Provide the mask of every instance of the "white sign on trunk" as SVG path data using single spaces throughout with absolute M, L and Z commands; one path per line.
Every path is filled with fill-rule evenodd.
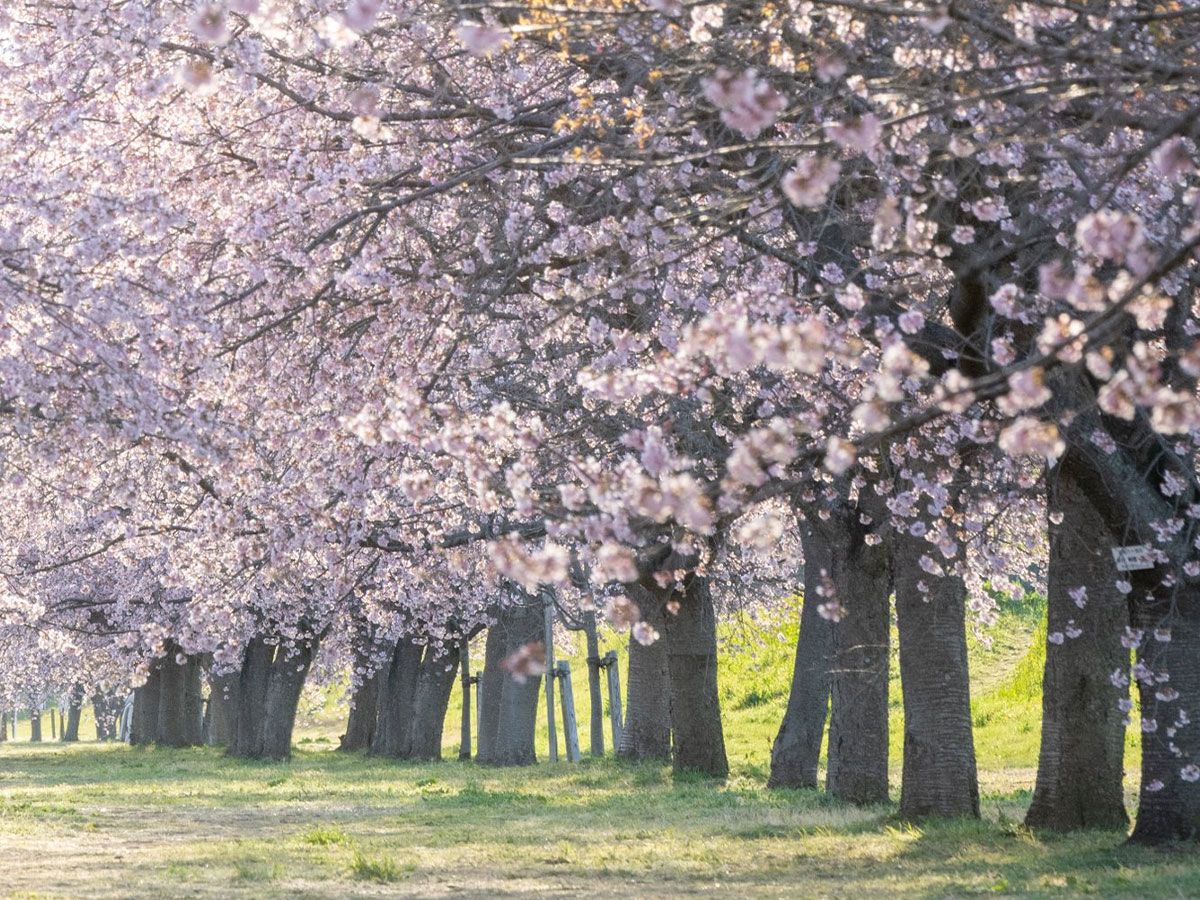
M 1152 569 L 1155 564 L 1154 554 L 1149 544 L 1139 544 L 1112 548 L 1112 553 L 1117 569 L 1124 572 L 1137 570 Z

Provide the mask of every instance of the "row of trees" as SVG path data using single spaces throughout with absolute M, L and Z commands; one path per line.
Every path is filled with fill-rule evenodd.
M 461 642 L 489 625 L 488 666 L 537 667 L 529 599 L 551 591 L 572 620 L 598 608 L 631 628 L 629 739 L 686 767 L 723 774 L 714 623 L 721 608 L 779 593 L 803 547 L 806 601 L 792 694 L 773 757 L 772 784 L 811 784 L 828 708 L 830 792 L 860 802 L 887 796 L 886 722 L 889 598 L 895 596 L 906 726 L 901 808 L 906 815 L 978 815 L 964 632 L 995 620 L 995 597 L 1024 584 L 1046 589 L 1050 612 L 1042 755 L 1031 821 L 1064 827 L 1122 822 L 1120 730 L 1135 680 L 1144 742 L 1135 840 L 1156 843 L 1195 836 L 1200 820 L 1200 744 L 1188 716 L 1200 691 L 1196 320 L 1198 11 L 1189 5 L 1025 2 L 544 4 L 242 0 L 129 4 L 76 0 L 7 10 L 0 31 L 5 194 L 0 204 L 0 451 L 9 629 L 66 636 L 84 686 L 124 677 L 175 702 L 143 703 L 145 739 L 167 740 L 193 726 L 199 669 L 210 666 L 232 747 L 250 756 L 284 753 L 300 685 L 313 667 L 352 665 L 359 694 L 381 697 L 347 739 L 425 754 Z M 487 748 L 502 763 L 530 758 L 507 724 L 529 720 L 531 687 L 485 674 Z M 1152 567 L 1116 573 L 1109 549 L 1145 543 Z

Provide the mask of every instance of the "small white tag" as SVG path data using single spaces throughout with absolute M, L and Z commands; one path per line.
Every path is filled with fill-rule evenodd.
M 1139 544 L 1112 548 L 1112 553 L 1117 570 L 1124 572 L 1138 570 L 1151 569 L 1155 566 L 1154 554 L 1149 544 Z

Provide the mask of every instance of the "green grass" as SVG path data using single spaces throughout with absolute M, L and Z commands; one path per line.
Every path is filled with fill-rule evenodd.
M 355 850 L 349 868 L 352 875 L 355 879 L 385 883 L 389 883 L 399 880 L 403 875 L 416 869 L 416 863 L 409 863 L 402 866 L 395 861 L 392 857 L 384 855 L 371 857 Z
M 1191 851 L 1160 852 L 1124 847 L 1116 834 L 1035 835 L 1019 824 L 1032 786 L 1037 749 L 1040 669 L 1045 639 L 1038 633 L 1038 612 L 1018 607 L 1008 612 L 990 650 L 971 646 L 984 818 L 980 822 L 900 823 L 893 805 L 858 810 L 813 791 L 765 791 L 769 744 L 782 714 L 792 663 L 793 622 L 735 622 L 724 632 L 725 644 L 743 649 L 723 659 L 722 696 L 732 773 L 725 784 L 673 777 L 666 766 L 624 766 L 610 757 L 495 771 L 455 760 L 437 764 L 396 763 L 329 752 L 342 723 L 336 701 L 316 691 L 309 697 L 294 759 L 286 763 L 239 763 L 209 748 L 176 751 L 93 744 L 0 744 L 0 857 L 8 862 L 0 898 L 288 898 L 605 896 L 817 898 L 1102 897 L 1200 897 L 1200 858 Z M 893 785 L 899 782 L 900 695 L 895 683 Z M 586 733 L 586 671 L 578 671 L 574 689 Z M 457 707 L 448 713 L 447 756 L 457 756 Z

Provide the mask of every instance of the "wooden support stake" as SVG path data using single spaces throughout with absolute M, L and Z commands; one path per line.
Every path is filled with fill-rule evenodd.
M 615 751 L 619 752 L 623 739 L 623 728 L 622 705 L 619 670 L 617 654 L 616 650 L 609 650 L 604 657 L 608 688 L 612 739 Z
M 554 688 L 555 666 L 553 648 L 553 631 L 554 609 L 549 597 L 546 597 L 544 609 L 545 686 L 548 732 L 548 757 L 550 762 L 556 762 L 558 758 L 557 734 L 556 730 L 554 700 Z
M 472 756 L 471 711 L 471 691 L 472 679 L 470 673 L 469 648 L 469 640 L 464 639 L 460 650 L 462 695 L 461 731 L 459 760 L 470 760 Z
M 484 675 L 481 670 L 474 678 L 475 684 L 475 728 L 477 745 L 476 752 L 478 756 L 484 753 L 484 738 L 481 721 L 483 702 L 483 683 Z
M 577 727 L 569 661 L 564 660 L 557 665 L 557 674 L 560 684 L 563 720 L 564 738 L 568 762 L 578 762 L 581 757 Z
M 594 610 L 586 610 L 583 615 L 583 625 L 586 639 L 588 672 L 590 728 L 590 755 L 603 758 L 605 752 L 604 743 L 604 728 L 600 671 L 602 664 L 599 655 L 596 619 Z

